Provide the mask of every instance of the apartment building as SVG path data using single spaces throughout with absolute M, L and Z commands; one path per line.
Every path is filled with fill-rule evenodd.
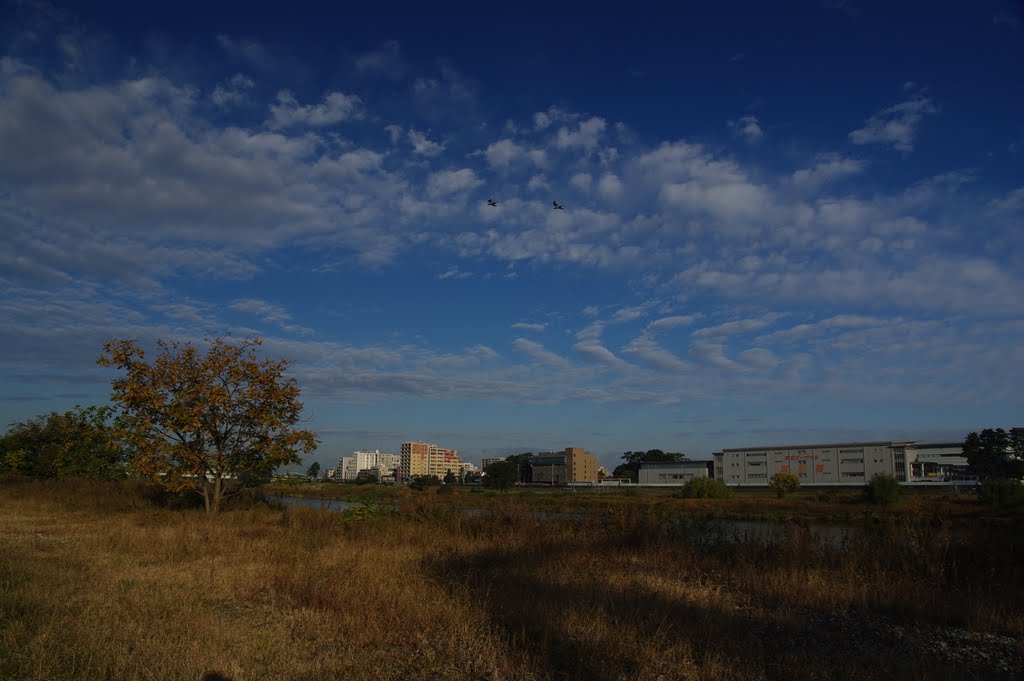
M 340 480 L 351 481 L 357 478 L 359 471 L 368 470 L 375 470 L 380 474 L 388 472 L 398 467 L 400 463 L 400 455 L 373 450 L 375 451 L 355 451 L 352 456 L 342 458 L 336 470 L 340 468 Z
M 422 442 L 407 442 L 401 444 L 399 465 L 398 469 L 401 480 L 408 480 L 414 477 L 424 475 L 432 475 L 443 478 L 449 470 L 457 476 L 465 464 L 455 450 L 441 448 L 434 444 Z

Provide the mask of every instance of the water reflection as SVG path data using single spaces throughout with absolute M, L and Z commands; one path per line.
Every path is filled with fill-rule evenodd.
M 708 520 L 682 516 L 665 522 L 664 529 L 670 534 L 704 545 L 727 543 L 749 543 L 774 544 L 783 541 L 793 532 L 805 531 L 820 545 L 839 546 L 854 530 L 852 526 L 825 524 L 800 524 L 745 520 Z M 321 499 L 282 496 L 273 498 L 284 505 L 333 511 L 344 511 L 358 506 L 375 505 L 369 502 Z M 528 513 L 531 519 L 538 522 L 562 520 L 582 521 L 588 518 L 587 514 L 538 510 Z M 471 507 L 460 510 L 464 517 L 474 518 L 494 514 L 495 510 Z

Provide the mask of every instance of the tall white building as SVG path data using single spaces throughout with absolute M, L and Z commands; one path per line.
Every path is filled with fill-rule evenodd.
M 341 470 L 341 475 L 339 479 L 347 481 L 355 480 L 361 470 L 377 469 L 381 472 L 387 472 L 399 466 L 401 458 L 399 455 L 373 450 L 375 451 L 355 451 L 352 456 L 342 458 L 338 466 Z

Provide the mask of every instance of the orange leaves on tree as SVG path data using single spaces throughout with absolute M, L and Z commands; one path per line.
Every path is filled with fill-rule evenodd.
M 159 351 L 153 361 L 147 361 L 143 349 L 133 340 L 112 340 L 106 343 L 98 364 L 123 370 L 124 376 L 112 380 L 112 400 L 122 408 L 116 431 L 135 450 L 134 470 L 176 489 L 190 489 L 203 495 L 208 511 L 217 512 L 221 499 L 269 476 L 275 467 L 301 462 L 298 454 L 313 451 L 317 445 L 315 433 L 297 427 L 301 420 L 302 405 L 295 380 L 284 376 L 290 362 L 259 357 L 257 350 L 263 343 L 259 338 L 245 339 L 209 338 L 204 352 L 190 343 L 157 341 Z

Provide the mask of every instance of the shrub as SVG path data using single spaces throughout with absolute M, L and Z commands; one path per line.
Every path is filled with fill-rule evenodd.
M 890 504 L 898 500 L 901 494 L 901 490 L 898 482 L 890 475 L 886 473 L 876 473 L 871 478 L 864 490 L 865 498 L 872 503 L 882 505 Z
M 684 485 L 681 491 L 682 498 L 707 498 L 722 499 L 731 497 L 732 491 L 722 480 L 703 477 L 698 477 L 690 480 Z
M 380 515 L 380 510 L 378 506 L 371 502 L 362 502 L 353 505 L 343 511 L 342 516 L 345 521 L 354 522 L 362 522 L 370 520 Z
M 425 490 L 431 487 L 436 487 L 441 485 L 440 479 L 435 475 L 418 475 L 420 476 L 415 476 L 409 486 L 412 490 L 421 491 Z
M 981 501 L 994 505 L 1005 506 L 1024 502 L 1024 487 L 1019 480 L 1008 478 L 992 479 L 984 481 L 978 490 L 978 496 Z
M 775 490 L 777 498 L 782 498 L 787 494 L 796 491 L 800 486 L 800 479 L 795 475 L 787 473 L 777 473 L 769 479 L 769 487 Z

